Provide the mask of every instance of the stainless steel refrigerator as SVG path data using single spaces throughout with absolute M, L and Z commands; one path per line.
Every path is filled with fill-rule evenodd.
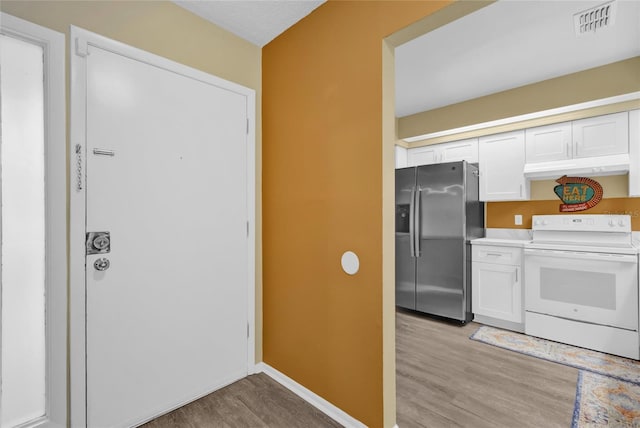
M 471 251 L 470 240 L 484 236 L 484 205 L 479 200 L 478 168 L 474 165 L 464 161 L 396 169 L 396 306 L 456 320 L 465 323 L 472 319 L 471 306 Z

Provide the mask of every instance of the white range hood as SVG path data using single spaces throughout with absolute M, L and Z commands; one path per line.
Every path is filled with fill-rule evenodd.
M 569 159 L 557 161 L 531 163 L 525 164 L 524 170 L 524 174 L 527 179 L 532 180 L 554 179 L 564 175 L 573 176 L 592 176 L 623 175 L 629 173 L 630 161 L 630 156 L 627 154 L 614 155 L 573 159 Z

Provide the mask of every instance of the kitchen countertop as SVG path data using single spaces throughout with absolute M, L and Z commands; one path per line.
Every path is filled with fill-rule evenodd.
M 474 239 L 470 241 L 472 245 L 479 245 L 477 244 L 486 245 L 499 246 L 520 247 L 524 247 L 525 244 L 531 241 L 527 239 L 516 239 L 494 238 L 488 238 L 480 238 Z
M 483 238 L 478 238 L 470 241 L 473 244 L 500 246 L 522 247 L 532 239 L 532 234 L 530 229 L 519 229 L 497 228 L 488 228 L 485 232 L 486 236 Z

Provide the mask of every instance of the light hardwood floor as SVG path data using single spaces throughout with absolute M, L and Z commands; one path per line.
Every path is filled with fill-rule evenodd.
M 570 427 L 576 388 L 578 370 L 470 340 L 469 336 L 480 326 L 472 322 L 463 327 L 406 311 L 398 311 L 396 318 L 397 378 L 397 423 L 400 428 L 436 428 L 459 427 L 488 428 L 539 428 Z M 301 428 L 340 427 L 340 425 L 264 374 L 258 374 L 244 379 L 144 425 L 144 428 L 255 428 L 260 427 L 283 428 Z
M 570 427 L 579 370 L 499 348 L 469 339 L 470 335 L 480 326 L 474 322 L 463 327 L 429 318 L 412 312 L 398 311 L 396 316 L 397 388 L 397 423 L 400 428 L 412 428 L 429 427 L 517 428 L 533 427 L 537 428 Z
M 257 428 L 268 427 L 273 428 L 306 427 L 311 428 L 340 427 L 342 426 L 275 381 L 265 374 L 256 374 L 243 379 L 141 426 L 145 428 Z

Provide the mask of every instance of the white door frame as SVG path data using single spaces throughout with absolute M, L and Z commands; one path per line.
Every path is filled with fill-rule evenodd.
M 139 61 L 165 69 L 245 96 L 247 100 L 247 173 L 248 263 L 247 270 L 248 298 L 247 305 L 248 311 L 247 368 L 249 373 L 253 372 L 255 364 L 255 102 L 255 91 L 170 60 L 110 39 L 71 25 L 70 38 L 71 77 L 70 176 L 70 367 L 70 423 L 71 427 L 86 426 L 86 342 L 85 247 L 86 201 L 85 186 L 86 178 L 86 57 L 90 45 Z
M 67 422 L 67 258 L 66 173 L 65 67 L 64 34 L 63 34 L 4 13 L 0 12 L 0 33 L 42 47 L 44 56 L 44 127 L 45 171 L 45 258 L 45 300 L 46 316 L 45 320 L 46 362 L 46 413 L 44 417 L 26 425 L 26 427 L 65 427 Z

